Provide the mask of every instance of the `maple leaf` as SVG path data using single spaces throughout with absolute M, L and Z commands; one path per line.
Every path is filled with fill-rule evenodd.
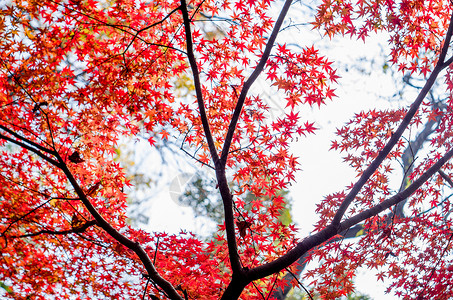
M 451 9 L 449 1 L 320 1 L 314 9 L 314 28 L 330 37 L 348 34 L 366 42 L 377 30 L 389 37 L 389 58 L 385 65 L 404 76 L 421 74 L 420 81 L 425 80 L 423 91 L 407 109 L 371 110 L 358 113 L 336 132 L 338 137 L 330 149 L 339 149 L 359 180 L 344 190 L 327 196 L 315 206 L 319 221 L 310 237 L 298 240 L 289 212 L 289 199 L 281 195 L 295 180 L 299 166 L 290 146 L 302 135 L 315 133 L 315 124 L 306 119 L 305 111 L 336 97 L 333 86 L 338 78 L 333 63 L 305 38 L 297 47 L 284 41 L 283 31 L 297 34 L 295 26 L 281 27 L 292 4 L 286 0 L 279 14 L 268 0 L 210 1 L 78 1 L 12 1 L 0 11 L 0 57 L 0 163 L 2 191 L 2 256 L 0 274 L 14 289 L 15 298 L 37 297 L 80 298 L 89 290 L 90 297 L 116 299 L 158 298 L 185 299 L 247 299 L 278 298 L 273 292 L 293 281 L 280 278 L 305 268 L 306 259 L 324 262 L 306 273 L 316 292 L 327 298 L 338 298 L 351 292 L 357 267 L 388 268 L 376 276 L 381 281 L 385 273 L 396 295 L 405 298 L 447 299 L 452 293 L 451 265 L 447 251 L 453 225 L 448 217 L 452 203 L 444 185 L 450 182 L 453 132 L 451 51 L 450 32 Z M 171 132 L 192 164 L 216 169 L 209 194 L 203 186 L 196 198 L 210 209 L 216 194 L 225 212 L 211 241 L 184 231 L 174 235 L 163 232 L 148 233 L 128 225 L 126 212 L 129 202 L 123 189 L 128 186 L 129 200 L 142 193 L 140 177 L 116 150 L 119 141 L 147 136 L 166 162 L 175 148 L 168 140 Z M 64 149 L 85 145 L 68 156 L 69 166 L 62 164 Z M 424 94 L 440 96 L 434 101 L 423 101 Z M 445 84 L 434 84 L 443 69 Z M 403 182 L 400 193 L 389 183 Z M 98 219 L 96 230 L 80 231 L 93 224 Z M 443 168 L 442 180 L 432 177 Z M 413 241 L 428 246 L 415 248 Z M 175 194 L 181 195 L 179 180 Z M 403 172 L 394 171 L 400 162 Z M 180 165 L 178 155 L 170 156 Z M 65 229 L 70 218 L 71 230 Z
M 98 182 L 89 188 L 86 193 L 87 195 L 92 196 L 98 189 L 101 184 L 101 181 L 98 181 Z
M 246 231 L 248 228 L 249 230 L 252 224 L 253 226 L 253 223 L 246 221 L 237 221 L 236 223 L 238 227 L 239 232 L 241 237 L 244 238 L 246 235 Z
M 167 131 L 163 130 L 162 129 L 161 134 L 162 138 L 168 140 L 169 134 Z
M 84 160 L 80 157 L 80 153 L 78 151 L 74 151 L 68 158 L 70 161 L 71 162 L 76 164 L 84 162 Z
M 148 141 L 151 146 L 154 146 L 156 143 L 156 139 L 155 141 L 154 137 L 150 137 L 149 136 Z
M 84 223 L 84 220 L 80 217 L 78 213 L 73 213 L 71 220 L 71 227 L 74 229 L 80 228 Z

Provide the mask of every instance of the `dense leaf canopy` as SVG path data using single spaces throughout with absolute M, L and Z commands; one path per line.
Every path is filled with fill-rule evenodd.
M 292 1 L 173 1 L 85 0 L 13 1 L 0 3 L 0 218 L 0 283 L 11 298 L 80 298 L 136 299 L 147 295 L 153 299 L 267 299 L 275 289 L 289 284 L 282 277 L 295 271 L 298 258 L 319 259 L 324 263 L 305 274 L 313 280 L 315 292 L 328 300 L 352 292 L 354 272 L 361 266 L 379 269 L 378 278 L 391 277 L 393 290 L 400 297 L 446 299 L 453 291 L 451 203 L 446 186 L 450 185 L 453 123 L 450 41 L 452 30 L 450 1 L 321 1 L 310 24 L 328 37 L 345 34 L 365 41 L 372 32 L 383 31 L 389 34 L 389 62 L 400 72 L 422 77 L 426 82 L 411 106 L 393 110 L 375 110 L 358 113 L 338 131 L 331 148 L 345 153 L 345 161 L 357 171 L 357 183 L 320 201 L 317 210 L 319 219 L 311 236 L 298 241 L 295 226 L 281 221 L 280 215 L 286 204 L 281 192 L 288 188 L 300 166 L 289 146 L 293 139 L 316 133 L 316 125 L 303 118 L 301 107 L 318 107 L 335 99 L 334 86 L 339 77 L 329 60 L 313 45 L 290 46 L 276 41 Z M 182 142 L 182 150 L 195 164 L 216 170 L 216 191 L 221 197 L 225 211 L 213 240 L 206 242 L 187 232 L 176 235 L 134 229 L 126 223 L 126 187 L 131 187 L 123 169 L 115 159 L 119 140 L 126 137 L 146 138 L 152 148 L 163 140 L 176 139 Z M 412 139 L 404 137 L 406 131 L 423 132 L 429 123 L 432 129 L 422 155 L 412 151 L 409 164 L 405 163 Z M 261 80 L 286 110 L 277 118 L 269 117 L 270 103 L 263 91 L 253 89 L 253 82 Z M 405 164 L 405 184 L 398 191 L 388 183 L 396 161 Z M 426 98 L 439 74 L 446 75 L 439 101 Z M 339 237 L 358 223 L 363 229 L 354 242 L 340 242 Z

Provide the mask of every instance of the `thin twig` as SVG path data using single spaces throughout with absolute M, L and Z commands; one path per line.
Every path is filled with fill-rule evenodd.
M 291 5 L 292 0 L 286 0 L 273 29 L 260 60 L 258 64 L 250 76 L 244 84 L 240 94 L 232 117 L 230 122 L 221 155 L 220 159 L 222 164 L 225 165 L 227 160 L 233 137 L 243 106 L 249 90 L 260 74 L 264 69 L 267 62 L 276 39 L 287 13 Z
M 442 178 L 446 181 L 447 181 L 447 182 L 450 186 L 451 187 L 453 188 L 453 181 L 446 173 L 441 170 L 438 171 L 438 172 Z
M 29 215 L 41 208 L 51 201 L 54 198 L 51 198 L 49 199 L 43 203 L 42 203 L 33 209 L 21 216 L 16 219 L 10 223 L 7 227 L 1 234 L 1 235 L 5 237 L 5 233 L 16 223 L 25 218 Z
M 285 268 L 287 272 L 289 272 L 297 282 L 299 286 L 301 286 L 309 297 L 310 297 L 311 300 L 314 300 L 311 294 L 310 293 L 305 287 L 299 280 L 291 270 L 288 269 L 290 268 Z
M 442 253 L 437 261 L 436 265 L 431 269 L 430 275 L 428 279 L 426 280 L 422 290 L 418 295 L 417 299 L 421 299 L 421 295 L 425 292 L 426 288 L 432 277 L 434 273 L 440 262 L 444 256 L 450 244 L 453 237 L 453 233 L 452 233 L 449 238 L 446 245 L 443 250 Z
M 266 296 L 266 300 L 269 300 L 269 298 L 272 294 L 272 292 L 276 284 L 278 277 L 278 273 L 275 274 L 275 275 L 273 284 L 269 292 L 267 298 Z
M 19 238 L 33 237 L 38 236 L 43 234 L 56 235 L 65 235 L 75 233 L 81 233 L 85 231 L 90 227 L 94 225 L 96 225 L 96 221 L 92 220 L 84 223 L 82 226 L 66 230 L 61 231 L 49 230 L 47 229 L 39 231 L 34 233 L 30 233 L 17 236 L 7 236 L 10 238 L 14 238 L 12 239 Z
M 155 253 L 154 252 L 153 264 L 155 265 L 157 255 L 159 244 L 159 236 L 157 239 Z

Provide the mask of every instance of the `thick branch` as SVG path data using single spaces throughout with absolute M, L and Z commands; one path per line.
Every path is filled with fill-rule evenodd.
M 377 169 L 393 148 L 401 137 L 413 118 L 422 102 L 435 82 L 438 75 L 446 66 L 443 62 L 445 57 L 445 54 L 448 49 L 451 35 L 453 28 L 453 13 L 445 41 L 439 60 L 430 76 L 414 102 L 406 114 L 401 123 L 388 142 L 380 152 L 379 154 L 370 164 L 345 198 L 339 208 L 331 224 L 335 226 L 339 224 L 347 209 L 361 189 L 368 180 Z
M 201 82 L 200 81 L 199 72 L 194 53 L 193 46 L 192 36 L 190 27 L 191 23 L 188 12 L 187 7 L 185 0 L 181 0 L 181 10 L 184 22 L 185 33 L 186 37 L 187 49 L 187 54 L 189 62 L 193 75 L 198 107 L 200 112 L 200 116 L 208 145 L 214 163 L 216 163 L 219 159 L 210 128 L 206 112 L 202 94 Z
M 208 145 L 215 167 L 219 190 L 223 201 L 225 216 L 225 223 L 229 253 L 229 257 L 233 272 L 233 274 L 240 274 L 242 270 L 240 263 L 235 234 L 233 206 L 233 199 L 227 183 L 225 172 L 225 165 L 220 163 L 216 148 L 215 147 L 207 116 L 203 99 L 198 67 L 197 66 L 194 54 L 192 37 L 190 27 L 190 20 L 185 0 L 181 0 L 181 11 L 183 16 L 186 36 L 187 48 L 189 62 L 192 70 L 200 116 Z
M 17 145 L 34 153 L 46 161 L 53 165 L 60 168 L 60 164 L 56 161 L 54 159 L 50 158 L 42 153 L 42 152 L 35 148 L 22 142 L 16 140 L 2 134 L 0 134 L 0 139 L 2 139 L 8 141 Z M 26 139 L 22 137 L 19 138 L 28 143 L 30 142 Z
M 236 277 L 233 273 L 233 277 L 227 288 L 221 298 L 221 300 L 229 300 L 238 299 L 240 296 L 243 290 L 251 281 L 244 279 L 246 278 L 242 275 L 241 277 Z
M 32 233 L 29 233 L 17 236 L 9 236 L 9 238 L 21 238 L 38 236 L 43 234 L 58 235 L 65 235 L 75 233 L 81 233 L 83 232 L 90 227 L 96 225 L 96 221 L 95 220 L 91 220 L 86 222 L 80 226 L 66 230 L 59 231 L 51 230 L 47 229 Z
M 237 244 L 235 232 L 234 216 L 233 209 L 233 197 L 230 191 L 223 166 L 222 167 L 219 161 L 216 165 L 216 174 L 218 182 L 219 187 L 219 191 L 221 195 L 223 203 L 224 209 L 224 216 L 228 247 L 230 261 L 233 273 L 233 275 L 239 275 L 243 272 L 237 248 Z
M 143 264 L 148 274 L 147 275 L 159 286 L 160 286 L 171 299 L 184 300 L 182 298 L 171 284 L 162 277 L 160 275 L 155 268 L 151 260 L 139 243 L 131 240 L 119 232 L 109 223 L 105 220 L 91 203 L 83 190 L 79 185 L 71 172 L 61 157 L 59 155 L 58 159 L 61 165 L 61 169 L 65 174 L 83 204 L 94 218 L 98 226 L 105 230 L 110 236 L 123 245 L 136 253 L 140 260 Z
M 237 102 L 227 133 L 221 155 L 221 161 L 224 166 L 227 160 L 232 141 L 233 136 L 242 110 L 243 105 L 247 96 L 248 91 L 263 70 L 266 64 L 282 24 L 291 5 L 292 0 L 286 0 L 277 20 L 265 48 L 262 56 L 257 66 L 253 72 L 244 84 L 240 94 L 238 98 Z
M 377 215 L 387 209 L 403 201 L 413 194 L 423 184 L 434 174 L 439 171 L 442 166 L 453 156 L 453 149 L 449 151 L 425 172 L 407 188 L 403 191 L 398 193 L 394 196 L 362 212 L 357 214 L 342 222 L 337 226 L 329 225 L 324 229 L 298 243 L 297 246 L 289 251 L 281 257 L 271 262 L 255 268 L 249 271 L 247 279 L 252 280 L 256 280 L 273 274 L 289 266 L 308 251 L 320 245 L 339 233 L 365 220 Z
M 239 295 L 243 288 L 239 287 L 243 284 L 243 280 L 237 280 L 235 276 L 243 276 L 243 270 L 240 264 L 235 233 L 235 229 L 233 207 L 233 198 L 229 189 L 225 174 L 225 167 L 232 140 L 241 111 L 249 89 L 255 81 L 264 68 L 284 19 L 291 4 L 292 0 L 286 0 L 282 9 L 265 48 L 262 56 L 258 64 L 250 76 L 244 84 L 238 99 L 232 118 L 230 122 L 222 151 L 220 160 L 216 164 L 216 170 L 219 187 L 224 206 L 225 216 L 225 223 L 229 252 L 229 257 L 233 272 L 233 279 L 222 299 L 227 299 L 234 298 L 237 291 L 239 288 Z

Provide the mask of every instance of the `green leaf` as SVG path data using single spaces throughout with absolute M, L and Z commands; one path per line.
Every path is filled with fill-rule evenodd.
M 10 295 L 13 295 L 13 289 L 12 291 L 11 287 L 7 286 L 5 283 L 1 282 L 0 283 L 0 287 L 7 291 Z
M 364 234 L 364 230 L 362 229 L 358 231 L 356 235 L 356 237 L 361 236 Z

